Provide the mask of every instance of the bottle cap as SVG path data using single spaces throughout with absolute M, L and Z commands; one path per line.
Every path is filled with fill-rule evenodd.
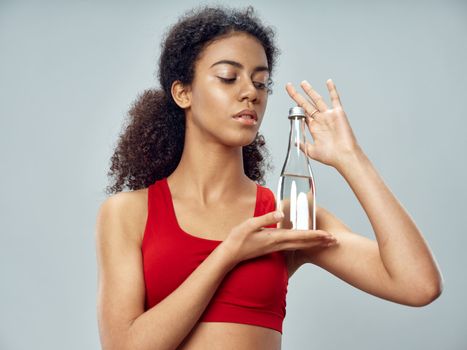
M 294 116 L 305 116 L 305 111 L 302 107 L 296 106 L 289 109 L 289 117 Z

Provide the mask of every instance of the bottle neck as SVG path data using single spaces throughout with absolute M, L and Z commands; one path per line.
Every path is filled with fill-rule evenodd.
M 292 175 L 310 177 L 311 169 L 309 165 L 308 158 L 304 152 L 299 149 L 300 143 L 304 145 L 306 144 L 305 129 L 305 116 L 289 116 L 290 124 L 290 129 L 287 156 L 282 170 L 281 175 Z

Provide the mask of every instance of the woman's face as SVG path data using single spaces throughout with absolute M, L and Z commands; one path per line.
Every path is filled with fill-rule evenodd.
M 191 85 L 191 104 L 186 111 L 188 119 L 186 127 L 190 127 L 189 121 L 202 131 L 204 135 L 216 142 L 235 147 L 247 145 L 254 141 L 263 118 L 267 102 L 269 73 L 267 59 L 263 46 L 256 38 L 244 33 L 235 33 L 230 36 L 219 39 L 208 45 L 201 53 L 195 65 L 194 79 Z M 256 114 L 257 119 L 255 125 L 249 125 L 233 117 L 243 110 L 248 110 Z

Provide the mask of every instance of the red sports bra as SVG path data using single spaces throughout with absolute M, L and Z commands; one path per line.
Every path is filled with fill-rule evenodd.
M 156 181 L 148 187 L 148 215 L 142 243 L 142 250 L 146 293 L 145 300 L 145 310 L 150 309 L 174 291 L 204 260 L 222 241 L 206 239 L 194 236 L 182 230 L 177 221 L 167 178 Z M 198 322 L 229 322 L 255 325 L 274 329 L 282 333 L 282 324 L 286 314 L 286 298 L 288 283 L 288 272 L 284 251 L 279 251 L 240 262 L 225 276 Z M 260 216 L 275 210 L 274 196 L 271 190 L 257 184 L 256 204 L 254 216 Z

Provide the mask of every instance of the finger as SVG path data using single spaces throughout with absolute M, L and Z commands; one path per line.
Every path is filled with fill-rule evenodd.
M 308 116 L 306 117 L 305 121 L 311 133 L 311 130 L 312 124 L 316 122 L 317 120 L 315 118 L 319 112 L 319 110 L 317 113 L 313 113 L 313 116 L 312 117 Z
M 314 237 L 308 237 L 310 236 L 305 234 L 305 238 L 297 241 L 288 242 L 291 243 L 298 243 L 304 245 L 305 247 L 316 246 L 328 247 L 334 245 L 338 243 L 336 238 L 333 236 L 329 234 L 323 235 L 319 234 Z
M 288 250 L 307 249 L 307 250 L 311 248 L 324 249 L 338 245 L 338 241 L 331 241 L 323 240 L 321 241 L 317 240 L 313 240 L 311 241 L 295 242 L 291 242 L 283 243 L 279 246 L 281 246 L 281 250 Z
M 304 144 L 303 142 L 299 142 L 298 148 L 306 155 L 311 158 L 312 158 L 313 149 L 313 145 L 307 142 Z M 295 142 L 295 146 L 297 146 L 297 142 Z
M 293 247 L 296 249 L 304 248 L 304 249 L 312 247 L 328 247 L 333 246 L 338 244 L 338 241 L 334 238 L 306 238 L 308 239 L 298 240 L 285 242 L 281 243 L 286 246 Z
M 327 231 L 318 229 L 319 230 L 290 230 L 289 228 L 288 232 L 293 231 L 298 232 L 305 235 L 306 236 L 313 236 L 317 238 L 328 239 L 333 239 L 335 238 L 333 234 Z
M 331 79 L 329 79 L 326 81 L 329 92 L 332 104 L 334 108 L 338 107 L 342 107 L 342 106 L 339 95 L 337 91 L 336 87 L 334 83 Z
M 287 92 L 292 99 L 297 103 L 297 105 L 303 108 L 308 116 L 309 116 L 313 113 L 318 109 L 314 102 L 308 100 L 295 90 L 295 89 L 291 83 L 287 83 L 286 88 Z M 317 112 L 314 116 L 316 116 Z
M 301 82 L 301 86 L 302 88 L 312 100 L 315 104 L 320 112 L 325 112 L 328 108 L 328 107 L 320 94 L 318 94 L 306 80 L 305 80 Z
M 334 236 L 326 231 L 318 230 L 307 230 L 285 229 L 273 229 L 272 234 L 275 238 L 277 242 L 305 242 L 314 241 L 318 242 L 327 241 L 331 241 L 335 240 Z
M 274 241 L 275 245 L 279 247 L 280 250 L 288 250 L 305 249 L 313 247 L 328 247 L 337 244 L 337 241 L 334 239 L 329 239 L 323 238 L 319 236 L 315 236 L 315 237 L 308 235 L 294 237 L 290 233 L 279 237 L 274 237 L 274 233 L 271 237 Z
M 328 232 L 321 230 L 297 230 L 264 228 L 260 233 L 265 234 L 268 239 L 273 245 L 275 250 L 294 250 L 304 248 L 308 248 L 316 246 L 326 247 L 337 244 L 336 238 Z
M 266 226 L 273 225 L 271 224 L 275 224 L 278 222 L 284 217 L 284 213 L 281 211 L 273 211 L 261 216 L 253 217 L 246 221 L 251 231 L 252 230 L 258 230 Z
M 310 114 L 314 112 L 314 111 L 318 109 L 314 102 L 310 99 L 308 99 L 298 92 L 297 91 L 291 83 L 290 82 L 286 84 L 286 89 L 290 97 L 292 97 L 297 103 L 297 105 L 305 109 L 308 114 Z M 312 108 L 309 108 L 308 104 L 312 106 Z M 307 105 L 308 109 L 304 107 Z
M 324 245 L 327 247 L 329 247 L 334 246 L 339 244 L 340 243 L 336 240 L 329 242 L 326 244 Z

